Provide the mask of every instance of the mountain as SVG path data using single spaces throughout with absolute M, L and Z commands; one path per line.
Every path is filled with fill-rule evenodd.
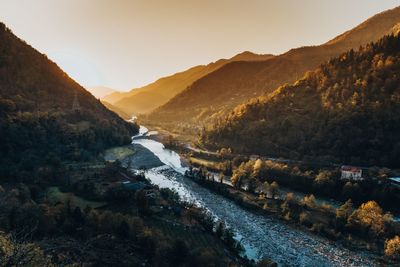
M 130 119 L 133 117 L 129 115 L 117 107 L 105 101 L 101 101 L 102 104 L 110 110 L 114 112 L 120 116 L 122 118 L 126 120 Z
M 215 117 L 230 111 L 235 106 L 249 99 L 272 91 L 279 86 L 286 83 L 291 83 L 303 76 L 305 72 L 315 69 L 320 64 L 352 48 L 356 49 L 370 42 L 376 41 L 385 35 L 399 30 L 400 14 L 400 7 L 384 12 L 374 16 L 358 26 L 326 43 L 318 46 L 303 47 L 291 50 L 283 54 L 264 61 L 254 62 L 231 62 L 197 80 L 186 89 L 155 111 L 148 117 L 149 121 L 172 124 L 181 123 L 194 127 L 199 126 L 203 123 L 213 121 Z
M 210 147 L 231 147 L 234 151 L 295 159 L 303 159 L 371 166 L 375 165 L 399 168 L 400 145 L 400 36 L 390 35 L 355 52 L 351 50 L 324 64 L 314 71 L 306 74 L 304 78 L 291 85 L 283 85 L 272 93 L 253 99 L 247 103 L 236 107 L 233 112 L 202 133 L 201 142 Z
M 88 92 L 65 73 L 53 62 L 14 35 L 4 24 L 0 24 L 0 172 L 0 179 L 18 176 L 22 179 L 34 179 L 39 173 L 48 175 L 54 166 L 65 160 L 75 160 L 82 161 L 95 156 L 105 148 L 130 142 L 130 136 L 138 131 L 137 125 L 128 123 L 114 113 L 110 111 Z
M 198 79 L 216 70 L 229 62 L 246 60 L 247 61 L 259 61 L 268 59 L 274 56 L 271 55 L 259 55 L 247 51 L 233 57 L 230 59 L 222 59 L 207 65 L 199 65 L 182 72 L 177 73 L 173 75 L 162 78 L 150 84 L 140 88 L 134 89 L 126 93 L 116 92 L 101 99 L 112 104 L 116 107 L 128 114 L 136 114 L 147 113 L 164 104 L 173 97 L 182 91 L 188 86 Z
M 101 100 L 107 101 L 106 102 L 111 104 L 115 103 L 123 98 L 128 96 L 131 92 L 132 91 L 126 92 L 124 92 L 116 91 L 102 97 Z
M 106 96 L 117 92 L 118 91 L 107 87 L 101 86 L 96 86 L 94 87 L 90 87 L 85 89 L 90 92 L 95 97 L 100 99 L 106 97 Z

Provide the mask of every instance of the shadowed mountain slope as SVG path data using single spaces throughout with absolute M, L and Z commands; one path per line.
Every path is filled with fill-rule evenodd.
M 0 171 L 0 177 L 9 177 L 26 172 L 31 176 L 43 166 L 62 160 L 84 160 L 96 155 L 106 147 L 128 143 L 131 135 L 138 131 L 137 125 L 126 122 L 116 114 L 110 111 L 81 86 L 74 81 L 53 62 L 20 39 L 15 36 L 4 24 L 0 24 Z

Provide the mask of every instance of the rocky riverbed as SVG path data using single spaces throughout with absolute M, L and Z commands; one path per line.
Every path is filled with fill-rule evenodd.
M 165 148 L 161 143 L 142 137 L 133 139 L 134 146 L 141 145 L 140 152 L 129 156 L 127 160 L 139 162 L 128 163 L 133 170 L 145 160 L 149 160 L 148 169 L 145 176 L 153 183 L 166 188 L 175 189 L 183 200 L 188 201 L 205 208 L 217 219 L 224 220 L 228 226 L 233 228 L 236 236 L 245 248 L 245 255 L 249 258 L 257 260 L 263 257 L 271 258 L 281 266 L 376 266 L 373 256 L 367 253 L 352 251 L 336 243 L 308 232 L 304 232 L 289 225 L 273 217 L 254 214 L 238 206 L 233 202 L 204 188 L 182 175 L 185 169 L 181 164 L 178 154 Z M 141 151 L 146 155 L 140 155 Z M 157 158 L 161 163 L 157 164 Z

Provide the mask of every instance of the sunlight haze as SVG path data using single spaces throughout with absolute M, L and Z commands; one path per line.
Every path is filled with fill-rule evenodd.
M 147 84 L 161 77 L 184 70 L 193 66 L 231 57 L 240 52 L 247 51 L 264 54 L 270 53 L 279 54 L 293 47 L 320 44 L 357 25 L 374 14 L 399 5 L 400 1 L 359 0 L 355 1 L 319 1 L 315 0 L 301 1 L 239 1 L 235 0 L 207 1 L 154 1 L 60 0 L 56 1 L 48 0 L 1 0 L 0 5 L 0 18 L 14 33 L 40 51 L 46 54 L 83 86 L 103 85 L 120 90 L 127 90 Z

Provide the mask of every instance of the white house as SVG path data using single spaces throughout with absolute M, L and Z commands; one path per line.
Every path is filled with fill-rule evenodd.
M 350 166 L 342 166 L 341 169 L 341 179 L 356 180 L 363 180 L 362 173 L 362 169 L 358 167 Z

